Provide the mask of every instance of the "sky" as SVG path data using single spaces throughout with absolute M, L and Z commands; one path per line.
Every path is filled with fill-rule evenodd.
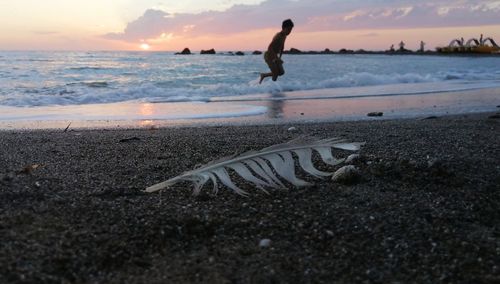
M 92 0 L 0 0 L 0 50 L 123 50 L 178 51 L 188 46 L 192 51 L 214 48 L 219 51 L 240 50 L 264 50 L 274 34 L 281 29 L 281 22 L 290 17 L 295 23 L 295 28 L 287 40 L 287 48 L 294 47 L 301 50 L 350 49 L 383 50 L 404 40 L 407 48 L 416 49 L 420 46 L 420 41 L 425 41 L 427 50 L 446 45 L 454 38 L 479 38 L 480 34 L 500 42 L 500 0 L 216 0 L 212 1 L 200 0 L 116 0 L 112 1 Z

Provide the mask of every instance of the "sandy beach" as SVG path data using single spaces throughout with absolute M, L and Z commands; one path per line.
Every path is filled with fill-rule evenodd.
M 132 129 L 78 130 L 13 130 L 0 132 L 0 283 L 146 283 L 490 283 L 500 282 L 500 145 L 498 141 L 500 122 L 496 113 L 375 121 L 282 124 L 254 126 L 184 127 Z M 242 187 L 251 193 L 249 197 L 242 197 L 224 188 L 215 196 L 208 184 L 200 196 L 191 196 L 191 184 L 180 184 L 158 194 L 145 194 L 142 189 L 217 158 L 282 143 L 304 135 L 319 137 L 342 137 L 352 141 L 366 142 L 355 165 L 361 170 L 362 179 L 352 184 L 340 184 L 300 175 L 315 184 L 311 187 L 272 191 L 269 195 L 242 183 Z M 314 162 L 320 169 L 333 171 L 337 168 L 326 167 L 318 160 Z M 259 246 L 262 240 L 269 240 L 268 246 Z M 298 131 L 287 131 L 293 125 Z

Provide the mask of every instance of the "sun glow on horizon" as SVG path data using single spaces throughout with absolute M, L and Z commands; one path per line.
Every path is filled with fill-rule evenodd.
M 150 50 L 151 46 L 150 45 L 146 43 L 142 43 L 140 46 L 141 49 L 145 51 Z

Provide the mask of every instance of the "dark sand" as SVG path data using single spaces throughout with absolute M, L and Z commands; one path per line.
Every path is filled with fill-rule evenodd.
M 493 113 L 420 120 L 374 121 L 292 125 L 298 128 L 297 132 L 287 132 L 291 125 L 193 128 L 170 128 L 155 130 L 9 131 L 0 133 L 0 283 L 84 282 L 177 283 L 308 283 L 356 282 L 403 283 L 499 283 L 500 276 L 500 118 L 489 118 Z M 251 193 L 250 197 L 241 197 L 225 189 L 216 196 L 210 193 L 211 185 L 198 197 L 191 196 L 191 184 L 181 184 L 159 194 L 146 194 L 140 190 L 216 158 L 287 141 L 305 134 L 323 138 L 337 136 L 367 143 L 361 152 L 363 160 L 355 164 L 362 170 L 363 180 L 353 185 L 334 184 L 328 180 L 307 179 L 316 183 L 313 187 L 275 191 L 268 195 L 243 185 Z M 270 247 L 258 247 L 261 239 L 271 239 Z M 334 170 L 317 161 L 318 168 Z

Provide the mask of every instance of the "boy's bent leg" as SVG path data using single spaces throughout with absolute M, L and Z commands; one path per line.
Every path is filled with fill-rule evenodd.
M 283 66 L 284 65 L 280 62 L 277 63 L 278 69 L 278 74 L 279 76 L 283 76 L 285 73 Z
M 262 82 L 264 78 L 272 76 L 272 80 L 274 81 L 278 80 L 276 79 L 283 74 L 284 74 L 284 69 L 283 71 L 282 63 L 278 61 L 267 61 L 266 59 L 266 62 L 269 67 L 271 71 L 271 73 L 262 73 L 261 76 L 260 83 Z
M 270 66 L 272 73 L 272 80 L 274 81 L 278 80 L 277 79 L 280 75 L 280 66 L 281 64 L 277 62 L 273 62 L 273 64 L 270 64 Z
M 273 75 L 272 73 L 261 73 L 260 75 L 260 79 L 259 84 L 261 84 L 263 80 L 267 77 L 269 77 Z

